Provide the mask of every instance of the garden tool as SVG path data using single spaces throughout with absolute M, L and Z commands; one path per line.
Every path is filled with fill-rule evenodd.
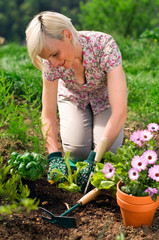
M 94 163 L 95 165 L 95 162 L 100 162 L 105 151 L 106 147 L 108 143 L 108 139 L 105 137 L 103 137 L 100 142 L 98 148 L 95 158 Z M 90 184 L 90 180 L 94 173 L 93 171 L 92 171 L 89 176 L 84 192 L 85 195 L 87 191 Z
M 43 216 L 41 216 L 43 219 L 53 224 L 57 224 L 63 227 L 74 228 L 76 228 L 76 219 L 72 217 L 65 216 L 75 209 L 81 206 L 82 204 L 82 206 L 94 199 L 94 198 L 100 194 L 100 190 L 99 190 L 96 188 L 95 188 L 89 192 L 85 195 L 72 207 L 59 216 L 56 216 L 54 215 L 49 211 L 44 208 L 40 207 L 39 208 L 47 214 L 50 218 Z

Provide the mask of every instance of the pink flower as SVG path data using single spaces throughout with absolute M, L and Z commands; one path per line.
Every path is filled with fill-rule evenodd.
M 154 165 L 154 166 L 150 168 L 148 172 L 148 176 L 157 182 L 159 182 L 159 165 Z
M 115 169 L 112 164 L 110 164 L 109 162 L 105 164 L 103 170 L 103 172 L 106 178 L 110 179 L 114 174 L 115 173 Z
M 141 171 L 146 169 L 147 165 L 147 163 L 146 159 L 142 158 L 141 157 L 137 155 L 136 157 L 135 155 L 131 162 L 132 167 L 138 171 L 141 172 Z
M 137 180 L 139 177 L 139 173 L 136 169 L 132 168 L 128 171 L 128 175 L 131 180 Z
M 145 142 L 145 141 L 149 141 L 153 136 L 153 135 L 150 131 L 146 130 L 142 130 L 144 131 L 141 131 L 141 140 Z
M 138 131 L 133 132 L 130 137 L 130 140 L 137 144 L 141 147 L 142 146 L 141 139 L 141 131 L 138 130 Z
M 159 129 L 159 125 L 155 123 L 150 123 L 150 125 L 149 123 L 147 127 L 149 131 L 158 131 Z
M 152 198 L 153 196 L 153 194 L 157 194 L 158 192 L 159 191 L 155 188 L 152 188 L 151 187 L 147 188 L 144 192 L 146 193 L 147 191 Z
M 145 159 L 146 160 L 148 164 L 154 164 L 157 160 L 157 153 L 155 151 L 151 150 L 148 150 L 144 152 L 141 157 Z

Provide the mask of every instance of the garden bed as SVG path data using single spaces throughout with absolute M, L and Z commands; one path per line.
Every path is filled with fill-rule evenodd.
M 157 240 L 159 235 L 159 207 L 157 210 L 151 227 L 143 226 L 139 228 L 128 227 L 124 227 L 120 211 L 115 199 L 108 195 L 105 190 L 98 197 L 89 203 L 73 211 L 70 215 L 71 217 L 75 217 L 77 221 L 77 228 L 65 228 L 46 222 L 41 218 L 41 214 L 43 214 L 40 209 L 29 213 L 14 214 L 8 219 L 0 222 L 0 240 L 17 240 L 21 239 L 28 240 L 47 240 L 45 239 L 60 240 L 66 239 L 75 240 L 98 240 L 115 239 L 117 234 L 124 233 L 125 239 L 138 240 L 143 239 L 148 240 L 150 239 Z M 77 194 L 65 192 L 48 183 L 46 175 L 36 183 L 36 195 L 40 202 L 39 206 L 41 206 L 49 210 L 57 216 L 61 214 L 66 210 L 67 210 L 65 202 L 71 207 L 84 195 L 80 193 Z M 1 154 L 6 161 L 10 158 L 10 149 L 13 148 L 18 152 L 24 153 L 25 149 L 19 141 L 14 141 L 2 138 L 0 141 Z M 46 153 L 43 153 L 46 157 Z M 60 142 L 59 144 L 61 148 Z

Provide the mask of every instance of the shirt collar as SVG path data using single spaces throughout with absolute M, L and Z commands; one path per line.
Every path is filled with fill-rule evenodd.
M 92 59 L 94 58 L 93 51 L 93 45 L 91 43 L 89 36 L 86 35 L 84 31 L 80 32 L 79 31 L 78 38 L 82 46 L 82 50 L 83 62 L 83 66 L 85 67 L 89 65 L 92 65 Z

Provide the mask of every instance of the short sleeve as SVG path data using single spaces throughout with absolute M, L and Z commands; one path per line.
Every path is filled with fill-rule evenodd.
M 101 51 L 100 68 L 101 66 L 102 70 L 107 72 L 111 71 L 114 67 L 119 65 L 122 61 L 122 58 L 121 53 L 118 46 L 117 45 L 114 39 L 110 36 L 108 36 L 110 37 L 104 40 L 103 38 L 103 42 L 104 46 L 101 49 L 102 53 Z
M 48 70 L 47 71 L 43 71 L 43 74 L 46 79 L 46 80 L 51 81 L 55 81 L 59 79 L 60 78 L 60 74 L 59 71 L 58 71 L 52 67 L 48 60 L 43 60 L 43 64 L 47 67 Z

